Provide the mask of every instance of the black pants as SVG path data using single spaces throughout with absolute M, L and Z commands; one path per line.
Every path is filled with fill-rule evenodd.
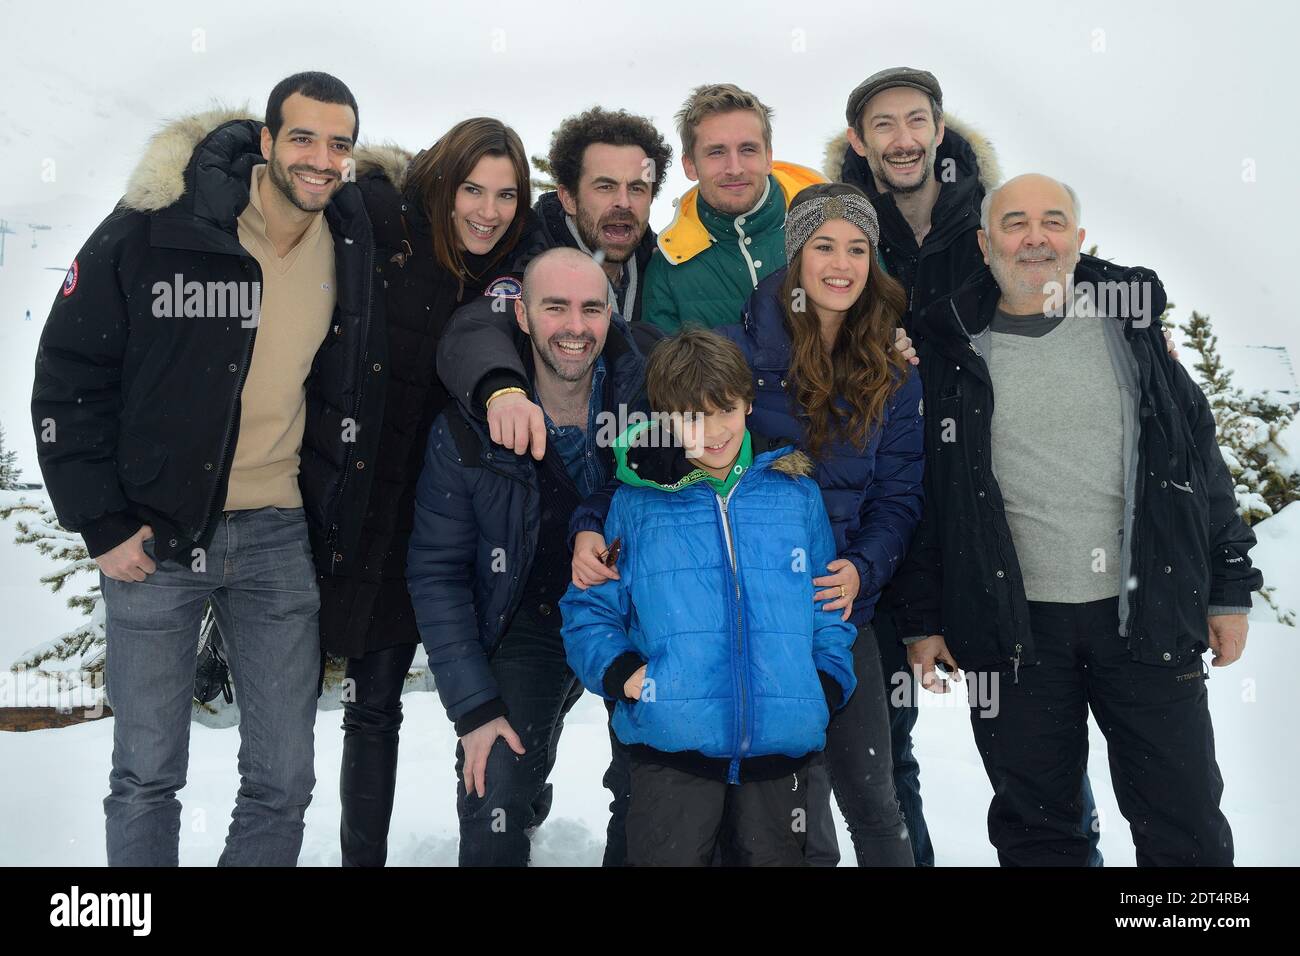
M 612 798 L 609 805 L 610 819 L 607 825 L 606 844 L 602 863 L 603 867 L 618 867 L 627 865 L 626 820 L 630 798 L 631 780 L 631 756 L 614 732 L 612 722 L 615 706 L 614 701 L 605 701 L 609 723 L 608 731 L 611 747 L 611 761 L 602 779 L 603 786 L 610 791 Z
M 839 856 L 830 803 L 832 790 L 851 836 L 859 867 L 914 867 L 913 847 L 896 798 L 885 680 L 882 674 L 879 648 L 870 624 L 860 628 L 853 646 L 854 671 L 859 684 L 847 704 L 832 716 L 827 730 L 824 760 L 811 764 L 809 785 L 808 862 L 813 865 L 836 865 Z
M 981 683 L 971 715 L 975 739 L 995 793 L 988 815 L 989 835 L 1003 865 L 1085 865 L 1091 848 L 1080 826 L 1082 780 L 1087 759 L 1087 714 L 1090 707 L 1107 742 L 1113 788 L 1134 840 L 1138 865 L 1232 865 L 1233 845 L 1230 827 L 1219 807 L 1223 784 L 1215 756 L 1203 661 L 1191 654 L 1177 666 L 1167 667 L 1135 663 L 1118 632 L 1117 598 L 1081 604 L 1029 603 L 1030 621 L 1038 660 L 1031 666 L 1021 665 L 1017 682 L 1011 672 L 967 674 Z
M 401 694 L 417 645 L 405 644 L 379 650 L 348 661 L 346 676 L 352 683 L 344 698 L 344 737 L 340 779 L 341 814 L 340 837 L 343 866 L 384 866 L 386 859 L 387 841 L 395 791 L 400 726 L 402 721 Z
M 935 866 L 935 852 L 924 816 L 919 780 L 919 763 L 913 751 L 912 733 L 919 717 L 918 696 L 922 691 L 907 661 L 906 648 L 899 640 L 890 615 L 876 615 L 872 625 L 878 639 L 889 707 L 891 746 L 896 791 L 903 819 L 909 831 L 916 867 Z M 1103 866 L 1103 858 L 1099 848 L 1100 834 L 1096 826 L 1096 809 L 1089 781 L 1085 773 L 1081 793 L 1082 805 L 1081 828 L 1090 841 L 1089 867 Z
M 464 790 L 464 749 L 459 743 L 456 750 L 457 806 L 460 824 L 459 862 L 461 866 L 527 866 L 530 858 L 531 832 L 549 816 L 553 790 L 548 778 L 556 760 L 565 717 L 583 694 L 584 689 L 567 664 L 558 613 L 542 618 L 522 608 L 514 617 L 489 663 L 507 710 L 507 719 L 526 751 L 517 755 L 503 738 L 497 737 L 486 762 L 484 797 Z
M 803 866 L 807 806 L 807 769 L 775 779 L 733 785 L 657 764 L 634 760 L 631 765 L 631 798 L 626 821 L 628 863 L 633 866 L 711 866 L 717 853 L 723 866 Z
M 900 643 L 890 614 L 877 614 L 872 623 L 880 653 L 890 724 L 891 755 L 895 788 L 903 820 L 908 830 L 916 866 L 935 866 L 935 855 L 924 814 L 919 780 L 920 767 L 913 748 L 912 733 L 918 719 L 917 686 L 907 662 L 906 648 Z

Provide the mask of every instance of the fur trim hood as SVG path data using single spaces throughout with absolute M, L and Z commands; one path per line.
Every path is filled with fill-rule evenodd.
M 225 123 L 244 120 L 260 123 L 262 119 L 249 111 L 247 106 L 230 108 L 217 106 L 208 110 L 178 118 L 167 123 L 149 139 L 142 157 L 129 177 L 123 202 L 127 208 L 144 213 L 153 213 L 173 205 L 184 196 L 186 186 L 185 175 L 195 150 L 212 132 Z
M 811 477 L 814 472 L 814 464 L 812 460 L 805 452 L 792 448 L 788 453 L 776 459 L 771 466 L 773 470 L 792 477 Z
M 372 175 L 379 175 L 388 180 L 400 193 L 404 189 L 409 165 L 417 154 L 413 154 L 392 141 L 385 141 L 377 144 L 361 144 L 353 151 L 356 164 L 356 177 L 358 181 Z
M 995 188 L 1002 182 L 1002 172 L 993 142 L 980 131 L 951 114 L 944 113 L 943 119 L 947 133 L 955 133 L 969 145 L 974 152 L 979 171 L 980 181 L 986 192 Z M 831 182 L 842 182 L 842 169 L 845 150 L 849 148 L 846 131 L 842 130 L 827 142 L 823 159 L 823 172 Z
M 217 105 L 210 109 L 183 116 L 168 122 L 150 138 L 140 159 L 128 180 L 122 204 L 133 211 L 154 213 L 173 205 L 185 195 L 186 174 L 196 149 L 216 130 L 226 123 L 244 121 L 261 125 L 262 118 L 246 106 L 228 107 Z M 406 172 L 413 155 L 393 142 L 383 142 L 374 145 L 360 144 L 354 152 L 357 180 L 375 173 L 389 179 L 400 192 L 405 180 Z

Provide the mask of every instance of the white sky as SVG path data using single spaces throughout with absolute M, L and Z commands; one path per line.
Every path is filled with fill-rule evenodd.
M 1300 358 L 1300 335 L 1284 280 L 1298 271 L 1286 239 L 1300 209 L 1293 177 L 1300 141 L 1290 108 L 1300 77 L 1294 45 L 1300 18 L 1292 4 L 1156 2 L 905 4 L 800 2 L 555 4 L 519 3 L 169 3 L 0 2 L 0 216 L 41 215 L 31 205 L 48 201 L 92 223 L 108 212 L 150 132 L 164 119 L 217 100 L 262 105 L 274 81 L 300 69 L 326 69 L 348 82 L 359 99 L 363 139 L 392 139 L 412 150 L 428 145 L 451 124 L 470 115 L 496 115 L 517 128 L 530 153 L 544 153 L 557 121 L 594 103 L 648 114 L 668 133 L 674 112 L 691 85 L 728 79 L 752 90 L 774 108 L 776 157 L 819 167 L 825 138 L 842 126 L 845 95 L 861 78 L 888 65 L 911 65 L 935 71 L 945 90 L 945 108 L 982 128 L 996 142 L 1006 175 L 1034 170 L 1064 178 L 1081 193 L 1089 237 L 1109 259 L 1156 268 L 1184 320 L 1190 307 L 1211 313 L 1224 340 L 1287 345 Z M 667 201 L 686 187 L 675 163 L 651 224 L 660 229 L 672 214 Z M 56 182 L 40 180 L 44 160 L 56 160 Z M 1243 161 L 1254 160 L 1257 182 L 1242 182 Z M 194 30 L 204 30 L 205 52 L 194 52 Z M 1105 52 L 1093 50 L 1102 30 Z

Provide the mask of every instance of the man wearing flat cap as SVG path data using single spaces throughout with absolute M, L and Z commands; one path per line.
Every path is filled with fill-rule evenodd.
M 986 193 L 1000 184 L 1001 170 L 992 143 L 974 127 L 943 112 L 943 91 L 934 73 L 909 67 L 891 67 L 872 74 L 853 89 L 846 103 L 847 132 L 828 143 L 826 176 L 858 186 L 867 194 L 878 214 L 881 234 L 879 252 L 888 272 L 904 286 L 909 300 L 903 326 L 913 335 L 912 317 L 938 299 L 951 294 L 985 265 L 978 241 L 980 205 Z M 934 865 L 934 850 L 924 818 L 919 781 L 919 764 L 913 753 L 912 732 L 919 715 L 914 693 L 898 693 L 901 685 L 912 691 L 905 652 L 888 615 L 880 614 L 875 623 L 885 677 L 890 689 L 891 741 L 897 790 L 918 865 Z M 1090 865 L 1102 866 L 1094 801 L 1086 775 L 1083 782 L 1081 827 L 1091 841 Z

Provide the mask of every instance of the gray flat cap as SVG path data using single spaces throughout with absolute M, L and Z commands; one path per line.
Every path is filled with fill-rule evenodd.
M 913 88 L 929 94 L 942 107 L 942 92 L 937 78 L 930 72 L 907 67 L 894 67 L 877 72 L 858 85 L 849 96 L 846 109 L 846 118 L 849 126 L 856 127 L 861 111 L 869 99 L 877 93 L 890 88 L 899 87 Z

